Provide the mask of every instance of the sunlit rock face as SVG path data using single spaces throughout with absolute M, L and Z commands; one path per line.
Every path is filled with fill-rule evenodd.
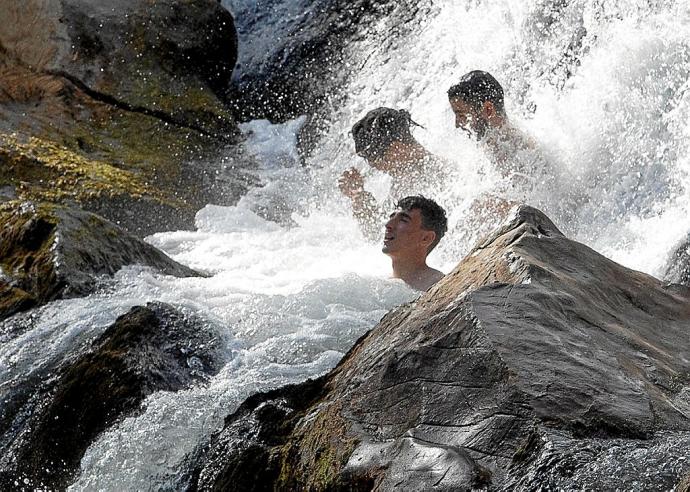
M 120 1 L 103 4 L 82 0 L 63 0 L 15 2 L 0 0 L 3 22 L 0 28 L 0 152 L 0 201 L 13 198 L 62 203 L 71 199 L 140 235 L 192 226 L 194 213 L 209 202 L 233 204 L 251 179 L 242 170 L 252 166 L 235 146 L 241 138 L 226 93 L 237 56 L 237 39 L 232 15 L 215 1 Z M 216 158 L 220 150 L 230 146 L 223 163 Z
M 82 352 L 43 368 L 27 379 L 6 384 L 0 393 L 3 404 L 0 414 L 0 487 L 4 490 L 64 489 L 72 482 L 82 456 L 93 439 L 119 419 L 137 412 L 145 398 L 156 391 L 177 391 L 203 381 L 218 371 L 224 362 L 221 339 L 203 328 L 204 321 L 163 303 L 150 303 L 132 309 L 109 327 Z
M 133 236 L 112 223 L 92 213 L 67 207 L 38 205 L 27 202 L 13 206 L 6 204 L 0 208 L 0 220 L 2 227 L 0 234 L 0 320 L 22 310 L 57 299 L 84 296 L 96 291 L 102 276 L 111 276 L 124 266 L 137 264 L 151 267 L 165 274 L 181 277 L 200 276 L 198 272 L 176 262 L 154 247 Z
M 250 398 L 226 422 L 192 475 L 191 489 L 208 490 L 234 482 L 253 490 L 273 487 L 291 489 L 465 490 L 482 487 L 533 490 L 537 488 L 583 489 L 609 486 L 638 490 L 669 490 L 679 483 L 687 471 L 687 451 L 690 440 L 690 300 L 648 275 L 622 267 L 585 246 L 566 238 L 543 213 L 522 205 L 504 225 L 477 246 L 450 274 L 415 302 L 393 310 L 355 346 L 332 372 L 320 379 Z

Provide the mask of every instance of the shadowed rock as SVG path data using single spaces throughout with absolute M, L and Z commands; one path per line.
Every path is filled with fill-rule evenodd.
M 137 411 L 145 398 L 155 391 L 177 391 L 217 373 L 222 363 L 222 342 L 203 327 L 203 321 L 185 315 L 168 305 L 153 302 L 145 307 L 136 307 L 121 317 L 93 342 L 92 348 L 86 353 L 66 360 L 58 367 L 48 368 L 17 385 L 6 386 L 0 395 L 3 403 L 0 421 L 3 432 L 0 442 L 0 490 L 65 489 L 73 479 L 85 451 L 98 435 L 120 419 Z
M 153 267 L 163 273 L 180 277 L 199 276 L 198 272 L 176 262 L 154 247 L 131 235 L 110 222 L 94 214 L 76 209 L 13 202 L 0 207 L 0 265 L 2 274 L 0 285 L 0 319 L 36 305 L 60 298 L 76 297 L 89 294 L 96 289 L 100 277 L 114 274 L 124 266 L 136 264 Z
M 315 130 L 323 118 L 328 119 L 341 100 L 348 96 L 342 92 L 351 75 L 358 73 L 359 63 L 353 63 L 358 57 L 358 52 L 369 52 L 373 46 L 384 51 L 421 22 L 429 12 L 432 2 L 397 1 L 383 0 L 372 2 L 368 0 L 268 0 L 259 4 L 243 2 L 232 2 L 241 47 L 232 87 L 232 100 L 236 102 L 238 112 L 243 119 L 265 118 L 283 121 L 304 114 L 317 116 L 306 125 L 306 137 L 316 138 L 319 134 Z
M 553 223 L 539 211 L 524 205 L 498 230 L 477 246 L 448 276 L 413 303 L 394 310 L 358 342 L 331 373 L 317 381 L 253 397 L 227 418 L 225 427 L 213 439 L 193 476 L 191 489 L 216 490 L 235 480 L 246 482 L 248 490 L 467 490 L 479 488 L 522 490 L 607 488 L 606 484 L 628 490 L 669 490 L 687 474 L 690 428 L 690 299 L 666 288 L 655 278 L 620 266 L 585 246 L 565 238 Z

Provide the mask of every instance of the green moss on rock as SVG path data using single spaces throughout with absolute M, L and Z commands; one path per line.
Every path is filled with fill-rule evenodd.
M 349 425 L 340 416 L 341 405 L 331 403 L 312 420 L 305 418 L 292 439 L 277 452 L 281 457 L 281 469 L 277 484 L 277 489 L 292 490 L 317 490 L 324 491 L 341 489 L 345 486 L 342 479 L 342 472 L 349 458 L 359 443 L 348 433 Z
M 37 303 L 35 298 L 24 290 L 14 287 L 5 282 L 0 281 L 0 320 L 4 319 L 17 313 L 34 307 Z

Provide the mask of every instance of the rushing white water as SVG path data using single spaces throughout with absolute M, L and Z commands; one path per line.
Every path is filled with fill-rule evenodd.
M 210 278 L 175 279 L 132 266 L 120 272 L 107 290 L 83 299 L 60 301 L 39 310 L 32 329 L 0 346 L 0 383 L 23 378 L 50 362 L 78 349 L 134 305 L 160 299 L 199 315 L 226 341 L 228 364 L 210 382 L 179 393 L 156 393 L 147 399 L 142 414 L 126 419 L 102 435 L 85 454 L 74 490 L 133 490 L 174 488 L 183 458 L 222 424 L 222 418 L 252 393 L 318 375 L 332 368 L 357 338 L 376 323 L 387 310 L 416 296 L 401 283 L 386 279 L 389 263 L 378 247 L 364 240 L 335 184 L 340 172 L 353 165 L 367 169 L 354 155 L 348 131 L 352 123 L 374 106 L 405 108 L 427 129 L 415 129 L 415 136 L 433 152 L 449 160 L 449 177 L 433 196 L 448 209 L 452 228 L 429 262 L 447 272 L 463 257 L 476 237 L 469 224 L 469 206 L 480 193 L 497 188 L 500 178 L 481 149 L 454 126 L 445 91 L 466 71 L 482 68 L 493 73 L 506 87 L 507 110 L 513 122 L 528 132 L 553 156 L 564 176 L 550 193 L 553 203 L 572 190 L 585 198 L 565 227 L 582 241 L 622 264 L 659 276 L 671 246 L 690 229 L 690 8 L 687 1 L 584 0 L 547 2 L 499 0 L 439 1 L 411 34 L 384 53 L 380 44 L 365 40 L 348 48 L 352 64 L 360 67 L 347 90 L 349 101 L 333 113 L 332 123 L 313 156 L 302 164 L 295 149 L 295 135 L 304 118 L 276 126 L 259 120 L 243 126 L 249 148 L 261 161 L 260 177 L 265 186 L 253 190 L 234 207 L 207 206 L 197 214 L 197 230 L 157 234 L 148 240 L 185 265 L 213 274 Z M 366 169 L 371 188 L 380 195 L 385 193 L 385 177 Z M 275 1 L 274 15 L 294 14 L 298 2 Z M 226 1 L 230 9 L 260 9 L 259 1 Z M 387 32 L 387 20 L 372 29 Z

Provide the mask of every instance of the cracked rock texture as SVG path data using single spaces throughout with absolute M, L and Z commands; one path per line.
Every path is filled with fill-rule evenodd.
M 220 490 L 231 484 L 243 490 L 523 490 L 670 490 L 686 481 L 690 468 L 690 300 L 682 289 L 668 288 L 651 276 L 622 267 L 585 246 L 566 238 L 543 213 L 522 205 L 504 225 L 476 247 L 448 276 L 412 303 L 393 310 L 373 329 L 360 339 L 334 370 L 317 380 L 253 396 L 225 420 L 225 426 L 194 459 L 188 487 L 193 490 Z
M 177 391 L 206 380 L 208 376 L 216 374 L 224 362 L 222 340 L 207 329 L 204 321 L 162 303 L 149 303 L 146 307 L 138 306 L 121 316 L 83 350 L 59 361 L 51 360 L 35 365 L 28 377 L 9 380 L 0 389 L 0 490 L 65 490 L 74 478 L 83 454 L 98 435 L 123 418 L 136 413 L 147 396 L 157 391 Z
M 151 267 L 165 274 L 181 277 L 200 276 L 198 272 L 176 262 L 162 252 L 99 216 L 82 210 L 59 206 L 36 205 L 28 202 L 20 204 L 5 204 L 0 206 L 0 221 L 3 225 L 0 231 L 0 319 L 53 300 L 87 295 L 95 291 L 103 277 L 111 276 L 124 266 L 137 264 Z
M 233 204 L 254 178 L 249 169 L 254 165 L 237 144 L 241 137 L 225 95 L 237 56 L 237 39 L 232 15 L 214 0 L 119 0 L 105 3 L 86 0 L 0 0 L 0 111 L 0 200 L 15 198 L 60 203 L 72 200 L 141 236 L 158 231 L 193 227 L 194 212 L 208 203 Z

